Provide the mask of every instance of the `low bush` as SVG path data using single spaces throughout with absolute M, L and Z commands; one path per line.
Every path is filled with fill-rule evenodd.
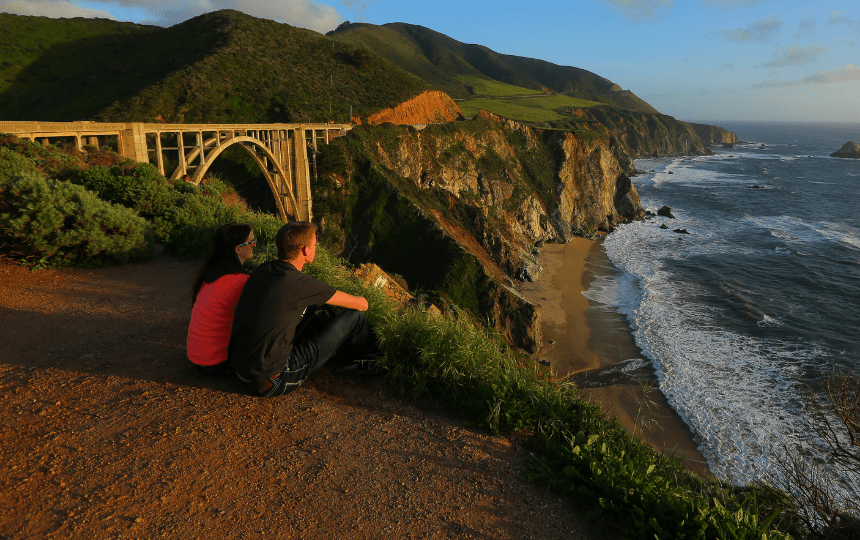
M 203 187 L 197 187 L 182 181 L 167 180 L 150 164 L 134 164 L 130 162 L 123 162 L 110 166 L 96 165 L 83 170 L 72 180 L 95 193 L 101 198 L 133 209 L 150 222 L 155 240 L 164 243 L 166 252 L 181 256 L 199 256 L 205 253 L 214 231 L 222 224 L 241 220 L 246 221 L 249 213 L 238 205 L 229 205 L 224 202 L 222 194 L 227 188 L 223 183 L 212 179 Z
M 98 266 L 123 263 L 147 258 L 151 252 L 152 245 L 147 222 L 129 209 L 103 201 L 82 187 L 63 181 L 46 179 L 36 172 L 27 172 L 23 174 L 0 176 L 0 233 L 15 252 L 29 264 L 36 266 Z

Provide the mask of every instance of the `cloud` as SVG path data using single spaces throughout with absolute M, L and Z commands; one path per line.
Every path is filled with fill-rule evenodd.
M 860 80 L 860 66 L 849 64 L 845 68 L 838 70 L 822 70 L 798 80 L 777 80 L 765 81 L 754 86 L 760 88 L 791 87 L 805 85 L 830 85 L 853 80 Z
M 804 36 L 814 31 L 817 25 L 817 21 L 812 13 L 808 13 L 799 23 L 797 32 L 795 34 L 795 38 L 799 38 Z
M 658 11 L 664 8 L 666 12 L 671 9 L 675 0 L 604 0 L 608 3 L 623 13 L 629 19 L 633 21 L 658 17 Z
M 851 26 L 855 25 L 856 21 L 846 15 L 844 11 L 837 10 L 830 13 L 827 22 L 828 25 L 836 25 L 841 24 Z
M 726 30 L 718 30 L 717 33 L 729 41 L 744 43 L 747 42 L 756 42 L 761 43 L 766 42 L 778 34 L 782 27 L 782 19 L 778 16 L 774 16 L 769 18 L 756 21 L 752 23 L 745 28 Z
M 722 70 L 732 71 L 735 70 L 736 66 L 734 63 L 728 62 L 721 65 L 720 68 Z
M 815 62 L 822 55 L 829 52 L 829 48 L 816 45 L 810 45 L 806 47 L 791 46 L 778 48 L 773 52 L 774 60 L 760 65 L 764 67 L 776 67 L 799 66 Z
M 847 81 L 856 80 L 860 80 L 860 67 L 850 64 L 840 70 L 825 70 L 817 72 L 804 78 L 803 82 L 807 84 L 834 84 Z
M 14 1 L 6 1 L 0 2 L 0 12 L 5 12 L 19 15 L 38 16 L 44 16 L 52 18 L 68 18 L 79 17 L 94 18 L 96 17 L 113 19 L 109 12 L 101 10 L 89 9 L 76 6 L 70 2 L 65 0 L 18 0 Z
M 116 18 L 110 14 L 112 5 L 117 12 L 131 8 L 136 8 L 146 13 L 146 20 L 139 22 L 168 26 L 175 24 L 205 13 L 225 9 L 234 9 L 255 17 L 270 19 L 321 32 L 332 30 L 344 19 L 334 7 L 312 0 L 285 0 L 274 2 L 267 0 L 194 0 L 187 2 L 171 0 L 108 0 L 100 2 L 107 11 L 87 10 L 74 6 L 67 1 L 57 0 L 3 1 L 0 5 L 5 10 L 14 9 L 13 13 L 29 15 L 43 15 L 51 17 L 76 16 L 92 17 L 96 16 Z M 26 7 L 26 11 L 20 11 L 14 8 L 18 5 Z M 360 0 L 351 2 L 357 5 L 366 4 Z
M 702 5 L 722 9 L 733 9 L 751 6 L 758 4 L 760 0 L 702 0 Z
M 365 0 L 343 0 L 339 3 L 345 7 L 357 11 L 363 11 L 369 6 L 369 1 Z

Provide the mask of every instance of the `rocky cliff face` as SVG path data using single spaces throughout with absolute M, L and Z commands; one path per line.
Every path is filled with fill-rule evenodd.
M 430 124 L 454 121 L 462 118 L 462 114 L 458 106 L 446 93 L 438 91 L 426 91 L 415 97 L 392 108 L 386 108 L 367 117 L 364 121 L 357 117 L 352 119 L 359 124 L 369 124 L 378 125 L 388 122 L 396 124 Z
M 572 115 L 587 121 L 581 125 L 594 130 L 596 124 L 603 126 L 615 137 L 624 154 L 633 157 L 645 157 L 675 155 L 707 155 L 713 152 L 707 146 L 729 142 L 738 142 L 737 135 L 717 126 L 713 126 L 683 122 L 667 115 L 638 112 L 607 107 L 593 107 L 567 111 Z
M 326 239 L 339 241 L 345 255 L 357 261 L 372 260 L 387 271 L 401 274 L 411 286 L 435 291 L 501 330 L 513 344 L 534 351 L 540 346 L 539 313 L 515 291 L 514 281 L 537 279 L 539 272 L 534 251 L 544 242 L 568 242 L 572 235 L 588 235 L 643 216 L 636 191 L 626 174 L 633 172 L 629 161 L 619 161 L 610 137 L 594 135 L 580 136 L 564 131 L 540 130 L 483 113 L 471 121 L 432 126 L 424 130 L 389 125 L 357 128 L 327 147 L 320 158 L 322 177 L 314 189 L 315 216 L 321 220 Z
M 691 125 L 701 140 L 708 145 L 734 144 L 739 142 L 739 138 L 736 134 L 725 129 L 717 126 L 703 124 L 691 123 Z

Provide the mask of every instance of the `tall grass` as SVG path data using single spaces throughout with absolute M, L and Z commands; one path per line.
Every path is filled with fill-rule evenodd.
M 600 105 L 596 102 L 562 95 L 547 96 L 537 95 L 533 97 L 519 97 L 484 99 L 468 99 L 456 102 L 465 116 L 474 116 L 479 110 L 483 109 L 503 117 L 528 122 L 544 122 L 560 120 L 571 117 L 557 111 L 564 108 L 585 108 Z
M 473 94 L 485 96 L 507 96 L 531 94 L 542 94 L 542 91 L 520 87 L 481 77 L 469 75 L 458 75 L 457 79 L 468 85 L 472 88 Z

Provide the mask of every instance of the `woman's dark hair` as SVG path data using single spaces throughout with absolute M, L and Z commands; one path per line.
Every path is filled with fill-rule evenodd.
M 203 265 L 197 275 L 191 291 L 192 305 L 196 302 L 197 295 L 204 283 L 211 283 L 225 275 L 239 273 L 249 273 L 243 266 L 236 253 L 235 248 L 246 241 L 253 230 L 252 226 L 248 224 L 241 224 L 231 223 L 222 226 L 216 231 L 208 254 Z

